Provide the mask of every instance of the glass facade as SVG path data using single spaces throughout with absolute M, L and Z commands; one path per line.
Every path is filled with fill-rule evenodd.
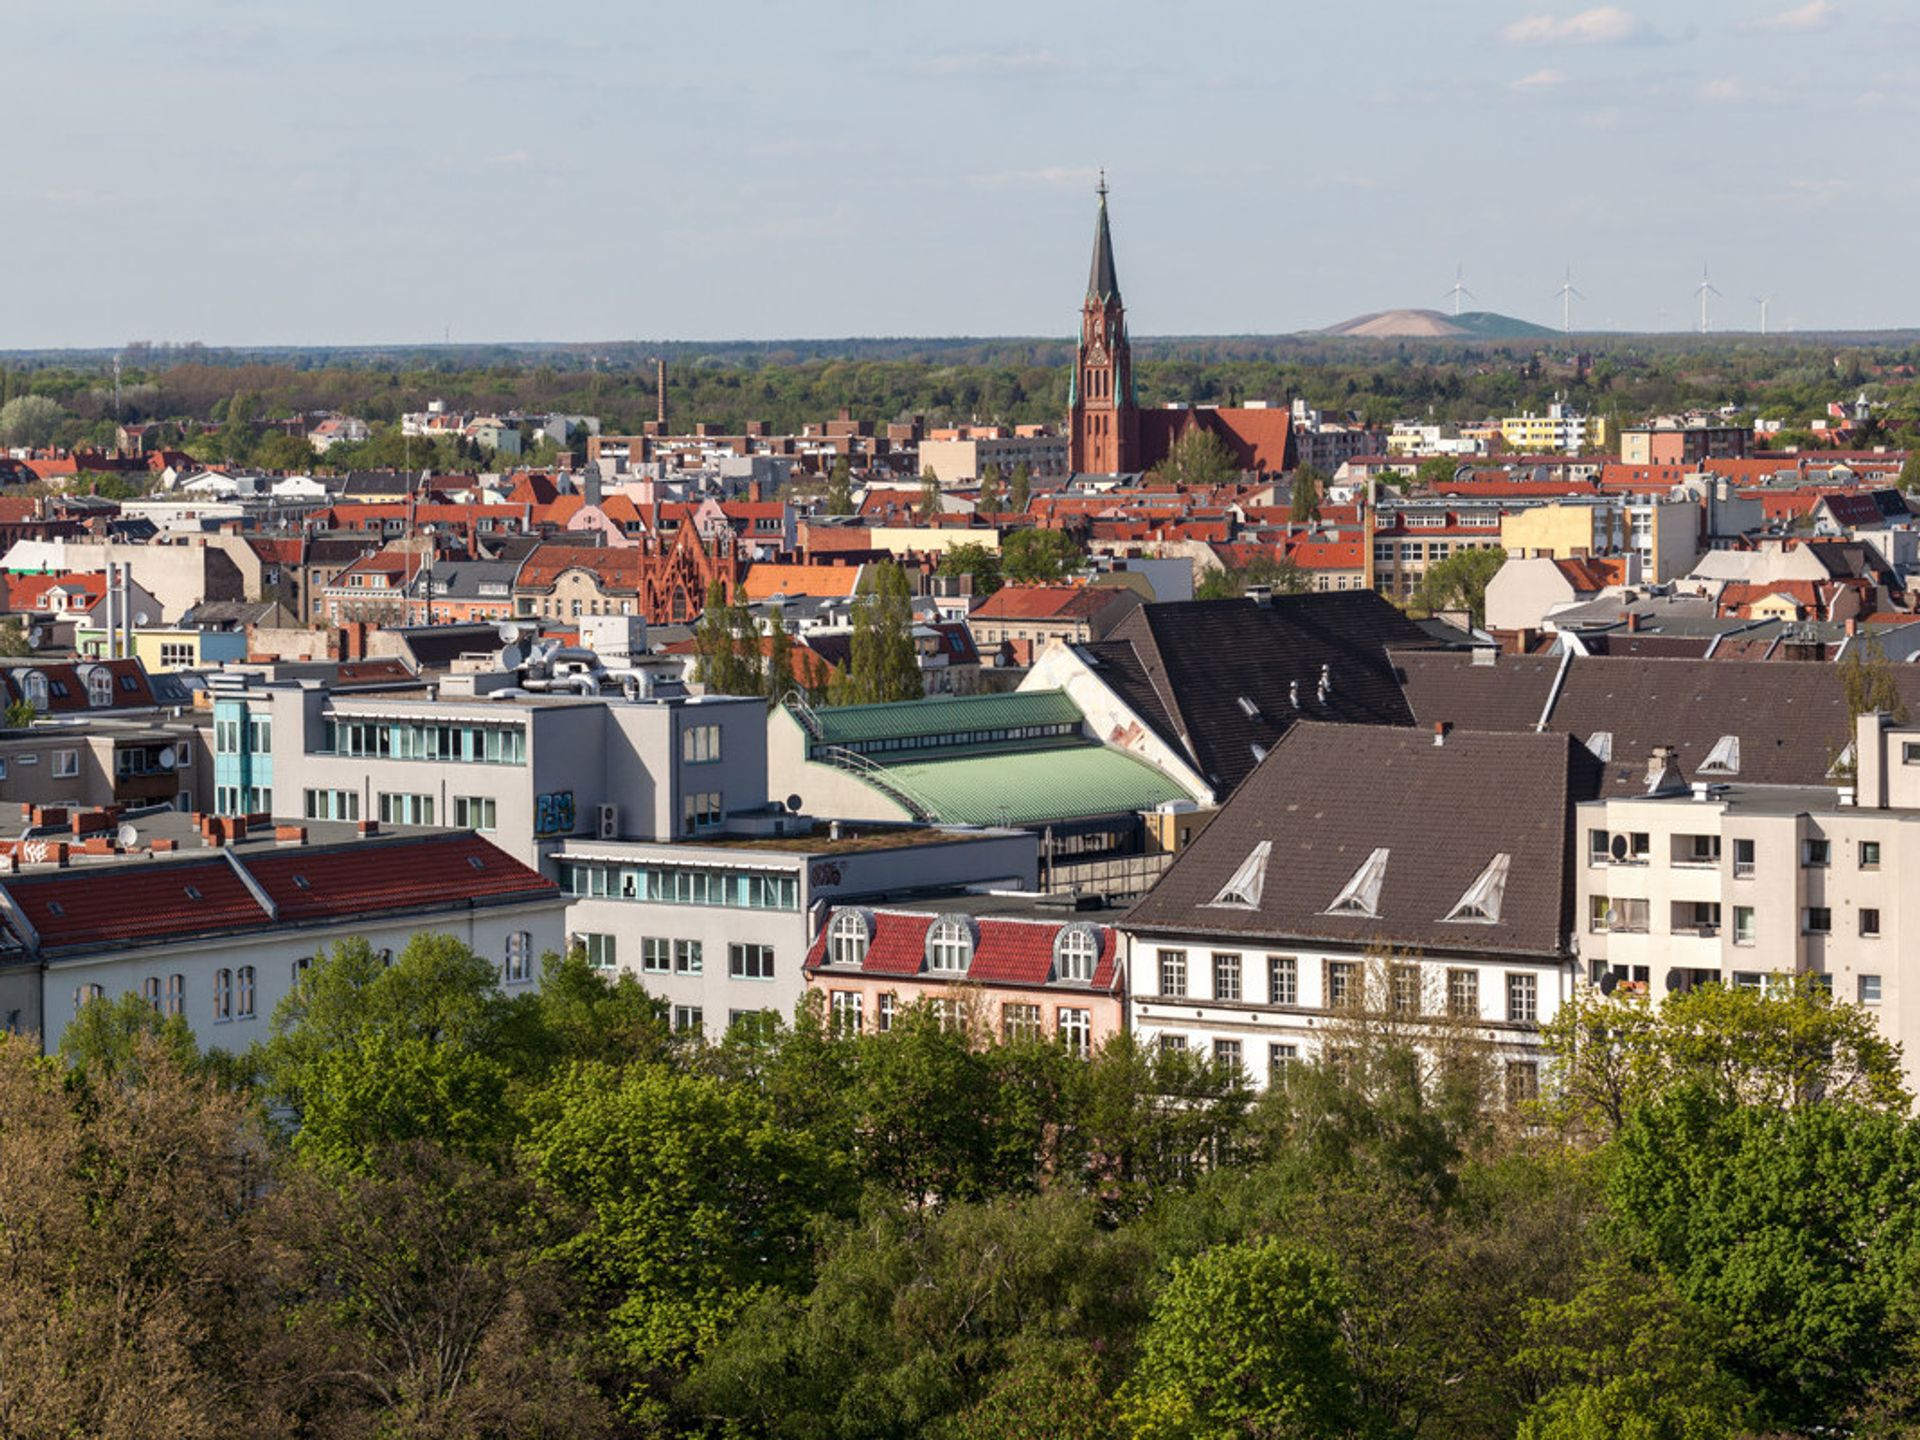
M 791 873 L 760 873 L 659 864 L 639 864 L 592 860 L 564 860 L 560 863 L 561 883 L 568 894 L 580 897 L 620 899 L 638 902 L 793 911 L 799 909 L 798 876 Z

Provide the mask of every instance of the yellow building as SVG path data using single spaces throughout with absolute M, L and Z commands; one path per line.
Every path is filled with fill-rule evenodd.
M 1500 519 L 1500 545 L 1509 555 L 1522 558 L 1545 558 L 1562 559 L 1616 554 L 1626 546 L 1626 528 L 1623 510 L 1620 505 L 1556 503 L 1506 513 Z
M 247 636 L 244 631 L 164 627 L 136 627 L 133 632 L 132 654 L 151 672 L 213 668 L 226 661 L 245 660 L 247 652 Z M 104 628 L 82 627 L 75 631 L 75 648 L 82 656 L 104 659 L 108 652 Z M 124 647 L 116 647 L 124 655 Z
M 1598 416 L 1586 417 L 1561 403 L 1550 404 L 1545 415 L 1538 415 L 1528 412 L 1520 416 L 1506 417 L 1501 422 L 1501 436 L 1511 450 L 1524 454 L 1542 454 L 1553 453 L 1576 454 L 1605 447 L 1608 431 L 1606 418 Z

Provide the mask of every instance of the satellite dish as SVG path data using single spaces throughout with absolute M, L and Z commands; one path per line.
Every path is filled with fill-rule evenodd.
M 499 624 L 497 633 L 503 645 L 508 646 L 516 645 L 522 637 L 522 629 L 516 622 L 506 621 Z
M 147 612 L 143 610 L 138 612 L 134 616 L 134 621 L 137 627 L 146 627 L 150 622 L 150 618 Z
M 121 850 L 131 850 L 137 848 L 139 841 L 139 833 L 136 826 L 130 823 L 123 823 L 116 829 L 116 843 Z
M 35 625 L 28 628 L 27 637 L 29 645 L 36 649 L 44 643 L 45 633 L 43 627 Z
M 525 657 L 517 644 L 507 644 L 500 653 L 500 662 L 502 669 L 510 671 L 520 670 L 525 661 Z
M 1610 970 L 1600 980 L 1599 987 L 1603 995 L 1612 995 L 1619 984 L 1618 976 Z
M 1618 923 L 1619 917 L 1619 913 L 1616 907 L 1609 906 L 1605 913 L 1605 923 L 1610 931 Z
M 1668 993 L 1675 993 L 1682 989 L 1685 979 L 1683 972 L 1678 968 L 1670 968 L 1666 974 L 1665 983 Z
M 1610 851 L 1612 858 L 1616 861 L 1625 861 L 1629 855 L 1628 840 L 1624 834 L 1617 834 L 1612 837 Z
M 797 814 L 801 811 L 803 804 L 802 796 L 796 794 L 790 794 L 785 800 L 785 807 L 789 813 Z
M 176 753 L 173 747 L 167 746 L 160 750 L 156 758 L 158 764 L 164 770 L 174 770 L 177 760 Z

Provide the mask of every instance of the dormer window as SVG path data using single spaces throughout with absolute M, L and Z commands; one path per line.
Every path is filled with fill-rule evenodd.
M 1070 925 L 1062 929 L 1056 937 L 1054 948 L 1055 972 L 1058 979 L 1065 982 L 1090 983 L 1097 963 L 1100 946 L 1098 935 L 1091 927 L 1083 925 Z
M 1256 844 L 1224 886 L 1208 904 L 1212 906 L 1248 909 L 1257 909 L 1260 905 L 1266 869 L 1271 848 L 1271 841 L 1263 840 Z
M 1505 886 L 1510 869 L 1511 857 L 1504 852 L 1495 855 L 1445 918 L 1448 922 L 1495 924 L 1499 922 Z
M 102 707 L 111 706 L 114 702 L 114 676 L 105 666 L 95 666 L 88 672 L 86 680 L 89 704 L 94 707 Z
M 1699 773 L 1738 774 L 1740 767 L 1740 742 L 1738 734 L 1722 735 L 1699 767 Z
M 928 931 L 926 946 L 927 963 L 932 970 L 946 972 L 964 972 L 970 964 L 974 947 L 971 923 L 963 917 L 948 916 L 936 920 Z
M 25 674 L 22 684 L 25 699 L 35 710 L 42 711 L 48 709 L 49 695 L 47 679 L 43 673 L 37 670 L 30 670 Z
M 1377 918 L 1380 893 L 1383 886 L 1390 851 L 1387 847 L 1374 849 L 1325 912 L 1331 915 L 1349 915 Z
M 1586 747 L 1599 762 L 1606 763 L 1613 759 L 1613 733 L 1609 731 L 1596 731 L 1587 738 Z
M 843 910 L 835 915 L 830 924 L 828 939 L 828 962 L 834 965 L 859 966 L 864 963 L 869 945 L 871 932 L 867 916 L 859 910 Z

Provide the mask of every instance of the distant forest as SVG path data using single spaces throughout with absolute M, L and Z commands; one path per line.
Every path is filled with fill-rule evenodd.
M 931 423 L 1055 421 L 1065 413 L 1072 345 L 1057 339 L 902 339 L 821 341 L 250 350 L 135 344 L 116 352 L 0 353 L 0 403 L 30 392 L 57 400 L 67 414 L 61 443 L 107 443 L 114 419 L 220 424 L 238 394 L 252 423 L 330 409 L 389 424 L 434 398 L 460 409 L 597 414 L 611 433 L 635 428 L 655 414 L 654 356 L 666 360 L 668 410 L 675 429 L 705 422 L 732 432 L 751 419 L 788 431 L 847 412 L 879 423 L 919 416 Z M 1565 342 L 1363 341 L 1322 337 L 1150 337 L 1135 341 L 1137 387 L 1142 405 L 1304 401 L 1380 424 L 1398 418 L 1457 420 L 1540 408 L 1556 399 L 1624 422 L 1675 408 L 1732 406 L 1800 429 L 1838 400 L 1884 401 L 1865 439 L 1897 443 L 1920 427 L 1920 334 L 1893 332 L 1870 336 L 1575 336 Z M 112 373 L 115 353 L 121 361 L 117 410 Z

